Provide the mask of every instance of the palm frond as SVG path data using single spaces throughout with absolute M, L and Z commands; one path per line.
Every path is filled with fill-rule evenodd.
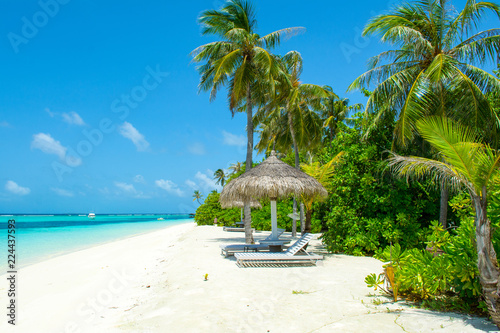
M 392 172 L 401 177 L 405 177 L 407 181 L 413 178 L 417 180 L 431 176 L 436 187 L 444 182 L 449 185 L 449 189 L 455 192 L 459 191 L 464 187 L 469 190 L 474 191 L 473 185 L 456 170 L 450 165 L 446 163 L 426 158 L 413 156 L 409 157 L 404 157 L 391 152 L 391 156 L 388 160 L 387 166 Z
M 500 29 L 491 29 L 487 35 L 483 37 L 459 44 L 449 52 L 460 61 L 480 64 L 484 64 L 489 61 L 495 61 L 497 56 L 500 52 Z M 483 32 L 479 34 L 487 34 Z
M 429 117 L 419 121 L 417 125 L 420 135 L 436 149 L 448 163 L 452 165 L 467 179 L 473 179 L 474 169 L 474 164 L 473 160 L 476 153 L 480 150 L 480 146 L 477 145 L 478 137 L 470 128 L 457 123 L 447 118 L 439 117 Z
M 299 34 L 305 33 L 306 29 L 303 27 L 290 27 L 292 28 L 287 28 L 276 31 L 266 35 L 260 38 L 261 42 L 265 45 L 266 48 L 272 49 L 278 46 L 281 42 Z

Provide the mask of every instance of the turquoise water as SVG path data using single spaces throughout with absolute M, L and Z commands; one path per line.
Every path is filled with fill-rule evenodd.
M 175 225 L 194 221 L 186 215 L 173 215 L 165 214 L 163 215 L 96 215 L 96 219 L 91 219 L 84 215 L 18 215 L 0 216 L 0 230 L 1 235 L 0 260 L 0 275 L 7 271 L 7 265 L 8 249 L 7 245 L 8 223 L 9 219 L 15 219 L 16 253 L 16 269 L 21 268 L 57 256 L 84 249 L 101 244 L 164 228 Z M 161 217 L 165 220 L 157 220 Z

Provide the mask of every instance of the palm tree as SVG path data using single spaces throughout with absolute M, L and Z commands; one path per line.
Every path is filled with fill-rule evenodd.
M 214 180 L 216 180 L 216 185 L 220 184 L 223 188 L 225 184 L 226 177 L 225 173 L 223 169 L 217 169 L 214 173 Z
M 378 113 L 372 128 L 383 114 L 395 109 L 399 112 L 394 134 L 396 142 L 405 146 L 415 137 L 416 121 L 432 114 L 449 116 L 463 123 L 473 124 L 477 127 L 487 129 L 494 135 L 498 129 L 498 119 L 487 101 L 485 94 L 500 89 L 500 82 L 491 74 L 475 66 L 484 64 L 489 61 L 495 61 L 500 49 L 500 29 L 492 29 L 472 34 L 473 29 L 481 22 L 481 14 L 489 9 L 500 17 L 500 8 L 494 3 L 469 0 L 461 12 L 456 14 L 450 0 L 431 0 L 402 4 L 388 13 L 377 16 L 371 19 L 363 31 L 363 35 L 380 34 L 382 42 L 387 42 L 400 48 L 381 53 L 369 60 L 369 70 L 356 79 L 350 86 L 348 90 L 358 89 L 369 85 L 374 79 L 379 83 L 369 98 L 365 111 Z
M 299 150 L 305 148 L 310 149 L 317 145 L 321 142 L 321 117 L 313 110 L 319 108 L 319 104 L 322 98 L 328 97 L 333 93 L 318 85 L 301 83 L 300 78 L 303 68 L 303 62 L 300 53 L 296 51 L 291 51 L 279 59 L 283 68 L 282 75 L 277 76 L 278 81 L 277 88 L 277 94 L 269 98 L 268 105 L 260 109 L 256 117 L 261 119 L 270 118 L 274 118 L 277 123 L 286 124 L 286 129 L 282 128 L 273 134 L 266 132 L 274 139 L 276 143 L 288 144 L 285 151 L 292 145 L 295 156 L 295 167 L 300 170 Z M 296 221 L 294 218 L 292 228 L 292 236 L 296 235 Z M 293 212 L 296 213 L 297 209 L 296 199 L 294 197 L 293 208 Z M 286 139 L 289 134 L 289 140 Z
M 312 162 L 308 164 L 300 164 L 303 171 L 317 180 L 324 187 L 328 190 L 331 185 L 331 180 L 333 176 L 336 165 L 340 162 L 344 152 L 340 152 L 331 160 L 327 164 L 322 165 L 318 162 Z M 314 201 L 322 197 L 316 196 L 302 196 L 302 201 L 306 209 L 306 216 L 304 229 L 304 233 L 307 233 L 311 232 L 312 206 Z
M 201 204 L 200 200 L 204 197 L 203 196 L 199 190 L 195 190 L 193 196 L 194 199 L 192 200 L 195 201 L 195 200 L 200 204 Z
M 229 107 L 233 116 L 237 106 L 246 103 L 247 125 L 247 144 L 246 171 L 250 170 L 252 166 L 253 140 L 253 102 L 255 97 L 252 92 L 260 85 L 270 85 L 268 90 L 273 91 L 274 76 L 278 74 L 280 68 L 269 50 L 279 45 L 282 39 L 289 37 L 304 30 L 303 28 L 287 28 L 276 31 L 262 37 L 255 32 L 257 23 L 251 4 L 243 0 L 230 0 L 219 10 L 208 10 L 202 13 L 199 18 L 203 35 L 216 35 L 223 40 L 206 44 L 199 47 L 192 52 L 195 62 L 205 62 L 197 69 L 201 73 L 200 91 L 210 91 L 210 100 L 215 99 L 218 90 L 224 86 L 228 85 L 228 93 Z M 245 204 L 245 235 L 247 244 L 252 241 L 250 207 Z
M 447 118 L 431 117 L 416 122 L 416 127 L 421 136 L 432 145 L 442 157 L 441 161 L 419 157 L 404 157 L 394 154 L 389 160 L 389 165 L 396 174 L 408 177 L 412 176 L 419 177 L 430 175 L 436 179 L 446 181 L 454 190 L 464 190 L 468 192 L 475 209 L 476 247 L 478 256 L 477 264 L 484 296 L 490 315 L 496 325 L 500 328 L 500 300 L 499 290 L 500 286 L 500 270 L 498 266 L 496 254 L 491 239 L 491 223 L 487 214 L 487 205 L 491 189 L 500 179 L 500 152 L 486 144 L 482 144 L 482 138 L 476 135 L 474 131 Z
M 486 93 L 500 90 L 500 81 L 492 75 L 476 66 L 495 60 L 500 50 L 500 29 L 491 29 L 473 34 L 474 29 L 480 23 L 483 12 L 492 11 L 500 17 L 499 6 L 493 3 L 468 0 L 462 12 L 456 13 L 450 0 L 430 0 L 402 4 L 388 13 L 377 16 L 371 19 L 363 31 L 364 35 L 381 34 L 381 40 L 399 48 L 384 52 L 372 58 L 369 62 L 369 70 L 356 79 L 347 90 L 359 89 L 367 86 L 375 79 L 378 83 L 366 104 L 365 113 L 377 113 L 367 132 L 378 125 L 378 121 L 388 112 L 398 111 L 397 120 L 394 132 L 394 143 L 405 146 L 415 138 L 417 121 L 429 115 L 448 116 L 464 124 L 473 124 L 484 131 L 486 140 L 496 145 L 500 120 L 487 101 Z M 440 222 L 446 227 L 448 190 L 442 185 L 441 197 Z
M 337 133 L 338 123 L 343 122 L 348 119 L 349 114 L 353 111 L 362 109 L 363 105 L 358 103 L 354 105 L 349 106 L 349 99 L 345 98 L 340 98 L 333 93 L 333 89 L 329 86 L 325 86 L 324 89 L 331 92 L 333 94 L 331 96 L 324 98 L 321 102 L 320 108 L 319 110 L 321 115 L 324 120 L 324 127 L 327 128 L 327 134 L 331 143 Z
M 230 167 L 228 169 L 231 171 L 229 175 L 230 176 L 237 174 L 242 171 L 242 163 L 240 162 L 235 162 L 237 163 L 232 163 Z

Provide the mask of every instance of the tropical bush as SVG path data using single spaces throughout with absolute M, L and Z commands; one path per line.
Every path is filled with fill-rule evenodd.
M 432 309 L 481 313 L 486 314 L 487 312 L 481 297 L 481 288 L 477 263 L 477 255 L 475 247 L 475 231 L 473 218 L 465 217 L 459 227 L 446 232 L 438 222 L 434 221 L 430 227 L 431 232 L 427 239 L 428 249 L 424 250 L 415 248 L 403 250 L 399 244 L 389 246 L 375 254 L 375 257 L 385 262 L 390 262 L 383 267 L 393 266 L 394 271 L 394 283 L 397 288 L 397 293 L 408 300 L 418 302 L 424 306 Z M 383 284 L 388 282 L 384 273 L 377 276 L 374 272 L 365 278 L 368 287 L 373 287 L 392 294 L 394 288 L 384 288 Z M 494 236 L 494 244 L 497 249 L 500 245 L 500 236 L 497 232 Z
M 236 208 L 226 209 L 222 209 L 219 202 L 219 198 L 220 194 L 216 191 L 212 191 L 206 198 L 203 204 L 199 206 L 196 212 L 194 220 L 199 225 L 212 225 L 216 217 L 218 222 L 219 223 L 225 225 L 231 225 L 240 220 L 240 209 Z
M 322 152 L 319 157 L 321 161 L 329 161 L 340 152 L 345 151 L 342 160 L 338 165 L 332 178 L 328 199 L 323 203 L 317 203 L 313 218 L 323 222 L 323 240 L 329 251 L 358 255 L 370 255 L 380 248 L 384 248 L 391 243 L 399 243 L 403 248 L 422 247 L 427 234 L 430 221 L 438 218 L 439 206 L 439 193 L 428 186 L 428 182 L 414 182 L 409 184 L 404 180 L 394 179 L 391 175 L 384 172 L 385 151 L 391 147 L 392 119 L 387 119 L 384 126 L 373 132 L 367 140 L 363 140 L 361 125 L 364 118 L 358 114 L 353 128 L 340 124 L 338 136 Z
M 418 302 L 423 306 L 434 310 L 471 312 L 486 315 L 488 311 L 481 296 L 482 292 L 477 265 L 477 254 L 475 240 L 474 212 L 469 196 L 464 193 L 460 193 L 451 199 L 449 203 L 458 222 L 458 227 L 445 230 L 435 220 L 429 228 L 430 232 L 426 240 L 427 250 L 413 249 L 402 250 L 400 245 L 389 246 L 376 252 L 374 257 L 389 263 L 383 267 L 392 266 L 395 272 L 394 282 L 397 289 L 397 293 L 407 299 Z M 488 215 L 492 217 L 492 223 L 495 228 L 492 239 L 493 245 L 498 254 L 500 250 L 500 231 L 496 217 L 499 211 L 497 195 L 492 195 Z M 378 276 L 374 273 L 367 276 L 365 281 L 369 287 L 382 290 L 389 294 L 393 294 L 392 288 L 385 288 L 384 284 L 389 282 L 383 273 Z

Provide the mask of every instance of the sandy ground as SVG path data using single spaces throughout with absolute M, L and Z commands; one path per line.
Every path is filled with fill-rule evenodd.
M 316 267 L 237 268 L 234 257 L 225 258 L 220 255 L 219 243 L 243 243 L 243 233 L 225 232 L 221 228 L 210 226 L 197 227 L 188 223 L 58 257 L 20 270 L 18 275 L 17 326 L 7 324 L 7 276 L 1 276 L 0 298 L 3 312 L 0 332 L 239 332 L 473 332 L 496 331 L 496 327 L 485 319 L 449 313 L 439 313 L 413 308 L 400 302 L 394 304 L 382 297 L 369 296 L 374 292 L 365 286 L 364 279 L 368 273 L 380 273 L 382 263 L 372 258 L 325 254 L 319 240 L 313 240 L 309 249 L 327 255 Z M 266 238 L 267 232 L 256 232 L 255 239 Z

